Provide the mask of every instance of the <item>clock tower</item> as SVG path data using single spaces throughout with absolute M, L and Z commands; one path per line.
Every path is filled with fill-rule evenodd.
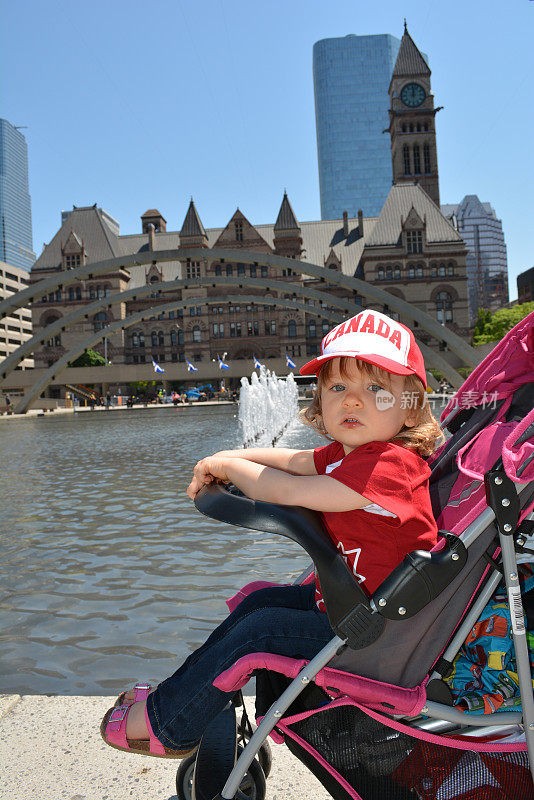
M 394 184 L 411 183 L 418 182 L 439 208 L 440 203 L 435 124 L 435 115 L 441 108 L 435 108 L 430 81 L 431 72 L 426 62 L 408 32 L 405 21 L 405 28 L 389 87 L 390 103 L 390 124 L 387 130 L 390 134 Z

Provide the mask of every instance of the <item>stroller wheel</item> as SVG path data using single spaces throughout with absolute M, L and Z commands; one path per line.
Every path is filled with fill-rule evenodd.
M 176 776 L 176 787 L 178 800 L 192 800 L 192 793 L 193 777 L 196 758 L 196 754 L 194 754 L 182 760 L 178 768 Z
M 251 764 L 240 785 L 237 796 L 241 800 L 265 800 L 266 790 L 265 776 L 262 767 L 258 761 L 254 759 Z M 181 761 L 177 771 L 176 780 L 177 800 L 192 800 L 193 781 L 196 758 L 196 753 Z M 270 771 L 271 759 L 270 749 L 267 744 L 268 768 Z M 238 745 L 238 757 L 244 749 Z
M 251 763 L 240 785 L 237 796 L 238 800 L 264 800 L 266 793 L 266 784 L 264 771 L 261 764 L 261 754 L 264 746 L 267 744 L 269 761 L 268 768 L 270 772 L 271 760 L 271 755 L 269 746 L 266 742 L 260 750 L 258 754 L 260 761 L 255 758 Z M 238 759 L 243 750 L 242 746 L 238 744 L 237 753 Z
M 270 746 L 266 740 L 262 746 L 259 751 L 257 756 L 265 777 L 266 779 L 269 775 L 271 770 L 272 764 L 272 754 Z

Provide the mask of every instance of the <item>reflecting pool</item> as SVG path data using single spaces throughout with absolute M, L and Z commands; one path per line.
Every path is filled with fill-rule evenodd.
M 223 525 L 200 515 L 185 493 L 195 461 L 217 450 L 239 446 L 235 405 L 115 411 L 12 420 L 0 425 L 0 511 L 1 641 L 0 692 L 80 694 L 112 694 L 140 679 L 156 681 L 172 672 L 180 660 L 197 647 L 226 612 L 225 599 L 246 582 L 259 578 L 280 581 L 299 574 L 309 560 L 302 550 L 287 539 Z M 298 422 L 281 439 L 278 446 L 313 447 L 325 441 Z

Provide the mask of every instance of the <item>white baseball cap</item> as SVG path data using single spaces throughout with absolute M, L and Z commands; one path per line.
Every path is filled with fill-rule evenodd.
M 317 374 L 324 362 L 339 357 L 353 357 L 374 365 L 394 374 L 403 375 L 415 374 L 421 381 L 426 389 L 427 383 L 423 356 L 410 329 L 380 312 L 372 310 L 366 310 L 337 326 L 324 337 L 321 344 L 321 354 L 303 366 L 300 370 L 301 375 Z

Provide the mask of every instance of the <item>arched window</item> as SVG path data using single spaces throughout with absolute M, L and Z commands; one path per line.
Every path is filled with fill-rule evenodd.
M 152 331 L 151 334 L 151 346 L 153 347 L 157 347 L 158 343 L 157 331 Z
M 444 277 L 446 273 L 445 270 L 445 266 L 443 263 L 439 265 L 438 274 L 440 277 Z
M 69 301 L 73 301 L 75 298 L 75 292 L 73 287 L 69 287 L 68 294 Z
M 98 287 L 97 285 L 97 299 L 102 299 L 104 296 L 104 291 L 103 287 L 99 285 Z
M 410 150 L 408 145 L 404 145 L 403 147 L 404 175 L 411 175 L 410 158 Z
M 308 331 L 309 329 L 309 336 L 313 338 L 314 337 L 316 336 L 316 322 L 313 320 L 309 322 Z
M 220 264 L 216 264 L 218 265 L 215 265 L 215 275 L 217 276 L 221 276 L 222 274 L 222 268 Z
M 158 334 L 158 345 L 161 347 L 165 346 L 164 345 L 164 335 L 163 331 L 159 331 Z
M 145 339 L 144 332 L 139 332 L 139 346 L 140 348 L 144 348 L 145 346 Z
M 93 327 L 95 332 L 104 328 L 107 327 L 108 322 L 107 321 L 107 316 L 106 312 L 101 311 L 94 315 L 93 320 Z
M 180 328 L 178 331 L 178 343 L 179 345 L 183 345 L 184 343 L 184 335 L 182 330 Z
M 322 330 L 323 336 L 327 334 L 331 328 L 331 324 L 329 322 L 325 321 L 322 324 Z
M 409 264 L 411 265 L 408 265 L 408 277 L 411 279 L 415 278 L 415 268 L 413 264 Z
M 95 299 L 96 295 L 95 292 L 95 288 L 92 284 L 90 287 L 90 299 Z
M 420 149 L 419 145 L 414 145 L 413 149 L 413 153 L 414 173 L 419 175 L 421 172 L 421 168 Z
M 233 274 L 233 269 L 232 265 L 226 265 L 226 275 L 228 276 L 232 276 Z
M 287 327 L 288 327 L 288 337 L 291 338 L 295 338 L 297 334 L 297 326 L 295 320 L 289 320 Z
M 135 347 L 139 347 L 139 336 L 137 332 L 134 332 L 132 335 L 132 346 Z
M 158 276 L 153 275 L 150 279 L 150 284 L 153 284 L 159 282 L 159 280 Z
M 431 173 L 431 168 L 430 149 L 429 144 L 425 143 L 423 146 L 423 154 L 424 170 L 425 174 Z
M 452 297 L 447 291 L 443 291 L 438 293 L 435 300 L 436 306 L 436 315 L 437 321 L 443 324 L 448 322 L 452 322 L 453 318 Z
M 394 268 L 394 278 L 396 279 L 400 279 L 401 275 L 400 271 L 400 267 L 396 266 Z
M 81 288 L 78 286 L 77 286 L 75 291 L 76 295 L 76 300 L 81 300 L 82 296 L 81 292 Z
M 384 278 L 384 271 L 383 267 L 379 267 L 378 270 L 378 280 L 383 280 Z
M 171 346 L 176 346 L 177 344 L 177 334 L 176 330 L 172 329 L 170 333 L 170 340 Z
M 419 264 L 418 264 L 416 269 L 416 273 L 418 278 L 422 278 L 423 276 L 423 265 Z
M 414 125 L 411 123 L 410 122 L 409 128 L 410 132 L 413 132 L 414 130 Z
M 56 302 L 60 302 L 61 300 L 61 296 L 62 294 L 60 289 L 57 289 L 55 293 L 55 298 Z
M 402 127 L 402 132 L 405 133 L 406 133 L 406 124 L 403 124 Z
M 193 342 L 198 343 L 202 342 L 201 341 L 201 330 L 199 326 L 194 326 L 192 330 Z
M 392 269 L 389 265 L 386 269 L 386 279 L 390 280 L 391 278 L 392 280 Z

